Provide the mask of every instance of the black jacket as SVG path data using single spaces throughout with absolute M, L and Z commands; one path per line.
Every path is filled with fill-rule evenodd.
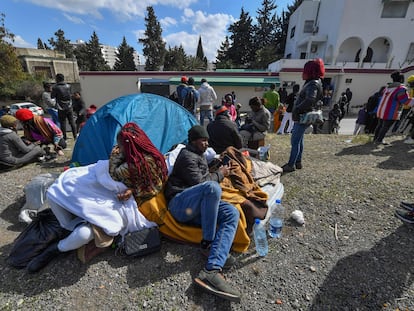
M 295 121 L 299 121 L 300 115 L 307 112 L 312 111 L 312 109 L 316 108 L 318 102 L 322 97 L 322 83 L 320 79 L 315 80 L 310 80 L 306 81 L 295 102 L 292 112 L 292 119 Z
M 227 147 L 232 146 L 238 149 L 242 148 L 242 140 L 237 128 L 236 124 L 232 121 L 225 115 L 221 114 L 216 116 L 215 120 L 207 125 L 207 130 L 210 137 L 209 140 L 209 145 L 218 153 L 222 153 Z
M 59 82 L 53 86 L 51 94 L 51 98 L 56 98 L 56 103 L 58 110 L 64 110 L 68 109 L 72 107 L 72 101 L 71 86 L 65 82 Z
M 175 162 L 173 170 L 167 181 L 164 193 L 167 201 L 170 201 L 176 194 L 181 192 L 188 188 L 206 181 L 214 181 L 221 182 L 224 177 L 222 173 L 219 171 L 212 173 L 209 172 L 208 164 L 204 154 L 200 154 L 196 148 L 195 148 L 190 144 L 181 150 Z

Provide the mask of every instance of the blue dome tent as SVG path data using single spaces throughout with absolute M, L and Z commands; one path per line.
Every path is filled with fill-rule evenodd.
M 162 153 L 166 153 L 173 145 L 187 141 L 187 135 L 188 131 L 193 125 L 197 124 L 197 120 L 185 109 L 176 103 L 164 97 L 153 94 L 145 93 L 127 95 L 114 99 L 102 107 L 94 114 L 89 118 L 76 141 L 72 156 L 72 162 L 77 162 L 81 165 L 86 165 L 94 163 L 100 160 L 108 159 L 111 151 L 116 142 L 116 136 L 122 126 L 128 122 L 135 122 L 143 129 L 154 144 Z

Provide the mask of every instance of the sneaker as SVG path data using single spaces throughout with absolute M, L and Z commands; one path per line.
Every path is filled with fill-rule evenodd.
M 42 163 L 46 161 L 46 156 L 44 155 L 39 157 L 38 156 L 38 161 Z
M 289 164 L 286 164 L 282 166 L 283 172 L 283 174 L 288 173 L 295 171 L 295 167 L 290 166 Z
M 414 144 L 414 139 L 410 137 L 405 140 L 404 141 L 405 144 Z
M 406 211 L 396 210 L 395 212 L 395 216 L 404 222 L 412 224 L 414 224 L 414 211 Z
M 400 201 L 400 207 L 401 207 L 409 211 L 414 211 L 414 203 L 410 203 L 402 201 L 401 203 Z
M 237 261 L 235 257 L 230 254 L 229 253 L 225 263 L 224 264 L 223 269 L 226 270 L 230 269 L 236 262 Z M 203 256 L 207 258 L 209 257 L 210 253 L 210 245 L 206 248 L 201 247 L 200 251 Z
M 296 162 L 295 165 L 295 169 L 302 169 L 302 167 L 303 167 L 301 162 Z
M 224 277 L 220 271 L 216 270 L 209 271 L 205 269 L 202 269 L 199 274 L 194 280 L 195 284 L 197 285 L 206 291 L 212 294 L 225 299 L 236 302 L 240 302 L 241 298 L 241 294 L 232 286 L 226 281 Z

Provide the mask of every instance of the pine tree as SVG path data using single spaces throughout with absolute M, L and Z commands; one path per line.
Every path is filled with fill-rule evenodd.
M 121 44 L 119 45 L 118 50 L 116 53 L 117 58 L 113 68 L 113 70 L 118 71 L 136 71 L 136 66 L 134 60 L 134 51 L 133 47 L 132 47 L 127 44 L 125 36 L 124 36 Z
M 39 38 L 38 37 L 37 44 L 37 49 L 45 49 L 44 45 L 41 39 Z
M 88 52 L 86 44 L 79 44 L 74 50 L 74 55 L 75 55 L 79 70 L 82 71 L 89 71 L 89 59 Z
M 229 26 L 231 45 L 228 50 L 228 54 L 229 60 L 239 68 L 250 68 L 254 60 L 255 54 L 254 38 L 252 34 L 254 29 L 252 23 L 252 19 L 247 11 L 246 13 L 242 7 L 239 20 Z
M 221 45 L 218 51 L 217 50 L 217 55 L 216 57 L 217 61 L 215 62 L 216 68 L 232 68 L 232 63 L 230 59 L 229 60 L 228 52 L 230 45 L 229 39 L 227 35 L 225 38 L 225 41 L 221 43 Z
M 54 48 L 52 49 L 58 51 L 65 53 L 67 59 L 68 58 L 72 58 L 74 57 L 73 48 L 69 40 L 66 39 L 63 30 L 59 29 L 54 35 L 56 36 L 56 41 L 53 37 L 48 40 L 50 45 Z
M 138 40 L 139 43 L 144 44 L 143 53 L 146 59 L 145 70 L 152 71 L 156 71 L 161 69 L 161 67 L 164 63 L 164 59 L 166 52 L 165 43 L 162 38 L 162 31 L 161 26 L 156 17 L 153 7 L 149 6 L 147 9 L 147 15 L 145 18 L 146 29 L 144 35 L 145 37 Z
M 204 54 L 203 49 L 202 43 L 201 36 L 199 36 L 198 46 L 197 47 L 196 58 L 198 59 L 204 64 L 202 70 L 206 70 L 207 68 L 207 59 Z
M 169 47 L 166 53 L 164 63 L 164 71 L 184 71 L 186 67 L 186 63 L 188 58 L 186 54 L 182 45 L 178 46 L 180 47 L 175 46 L 174 48 Z
M 86 43 L 86 49 L 89 62 L 89 71 L 109 71 L 110 69 L 109 65 L 108 65 L 103 56 L 101 48 L 101 44 L 99 43 L 99 39 L 95 31 L 94 31 L 89 42 Z

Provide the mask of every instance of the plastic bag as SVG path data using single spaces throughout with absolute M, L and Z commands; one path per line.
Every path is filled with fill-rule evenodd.
M 10 265 L 17 268 L 25 268 L 31 260 L 45 250 L 50 244 L 66 237 L 71 232 L 61 227 L 56 217 L 50 209 L 46 209 L 46 210 L 39 212 L 36 217 L 19 235 L 14 242 L 12 249 L 6 261 Z
M 24 191 L 26 199 L 26 203 L 24 205 L 21 209 L 19 216 L 19 221 L 23 222 L 30 223 L 37 213 L 49 207 L 46 197 L 46 192 L 48 188 L 57 178 L 60 175 L 56 173 L 45 173 L 47 174 L 42 174 L 35 177 L 28 183 L 24 186 Z

